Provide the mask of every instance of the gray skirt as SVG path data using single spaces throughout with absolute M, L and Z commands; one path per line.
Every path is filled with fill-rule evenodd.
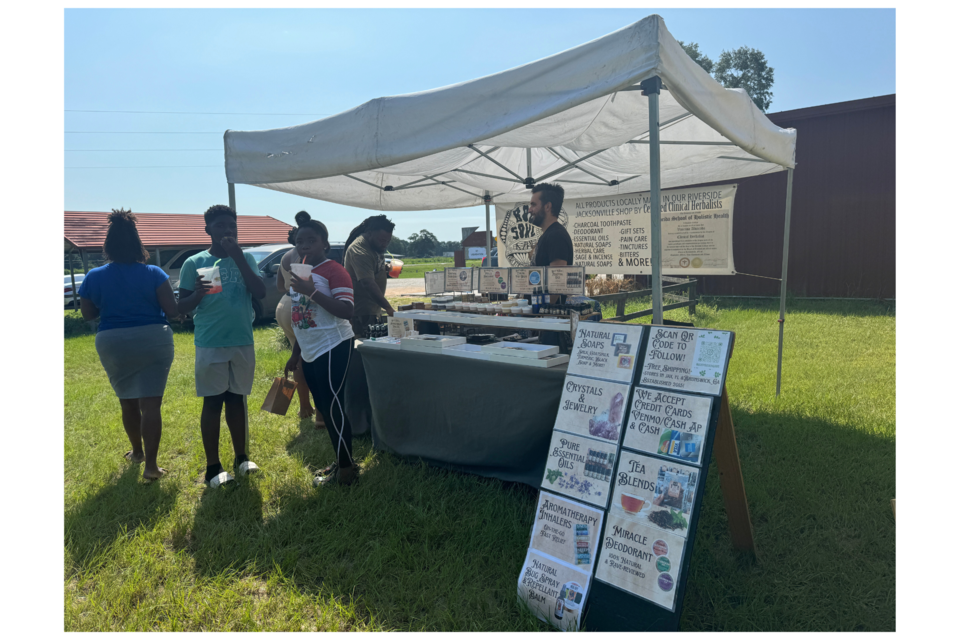
M 152 324 L 137 327 L 111 329 L 98 332 L 95 341 L 97 353 L 118 399 L 131 399 L 163 396 L 174 353 L 172 329 L 167 324 Z

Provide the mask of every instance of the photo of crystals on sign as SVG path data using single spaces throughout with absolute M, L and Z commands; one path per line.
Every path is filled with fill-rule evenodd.
M 641 521 L 658 529 L 672 532 L 685 537 L 689 526 L 689 521 L 696 494 L 699 471 L 692 467 L 622 450 L 612 493 L 611 512 L 631 520 Z

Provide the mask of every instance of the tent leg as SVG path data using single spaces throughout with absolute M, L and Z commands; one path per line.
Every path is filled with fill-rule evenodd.
M 660 77 L 656 76 L 640 83 L 642 94 L 648 97 L 649 129 L 651 226 L 652 303 L 653 311 L 652 324 L 663 324 L 661 226 L 660 163 L 659 113 L 659 94 L 662 83 Z
M 789 241 L 792 201 L 793 175 L 793 169 L 787 169 L 787 187 L 785 211 L 785 222 L 783 246 L 783 255 L 780 300 L 778 353 L 777 368 L 776 397 L 779 397 L 781 388 L 781 377 L 783 342 L 785 314 L 785 301 L 787 289 L 787 276 Z
M 228 192 L 229 204 L 230 208 L 236 212 L 236 206 L 235 187 L 234 183 L 228 183 Z
M 87 259 L 86 254 L 81 248 L 79 251 L 82 266 L 84 274 L 85 274 L 89 271 L 88 267 L 88 263 Z
M 485 214 L 486 222 L 486 253 L 488 261 L 488 266 L 492 266 L 491 243 L 490 211 L 490 201 L 491 199 L 489 191 L 485 191 L 484 194 Z
M 68 255 L 69 255 L 71 276 L 72 294 L 73 299 L 74 309 L 79 310 L 79 304 L 77 294 L 77 289 L 75 279 L 74 271 L 73 254 L 72 248 Z

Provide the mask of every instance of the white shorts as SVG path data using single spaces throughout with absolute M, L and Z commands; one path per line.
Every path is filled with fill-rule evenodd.
M 249 396 L 252 390 L 255 368 L 255 353 L 253 345 L 225 347 L 196 347 L 195 372 L 197 397 L 217 396 L 227 391 L 238 395 Z

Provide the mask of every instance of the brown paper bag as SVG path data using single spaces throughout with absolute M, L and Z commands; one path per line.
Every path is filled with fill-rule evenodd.
M 294 393 L 297 387 L 297 383 L 286 378 L 276 377 L 265 399 L 261 409 L 278 415 L 285 416 L 291 402 Z

